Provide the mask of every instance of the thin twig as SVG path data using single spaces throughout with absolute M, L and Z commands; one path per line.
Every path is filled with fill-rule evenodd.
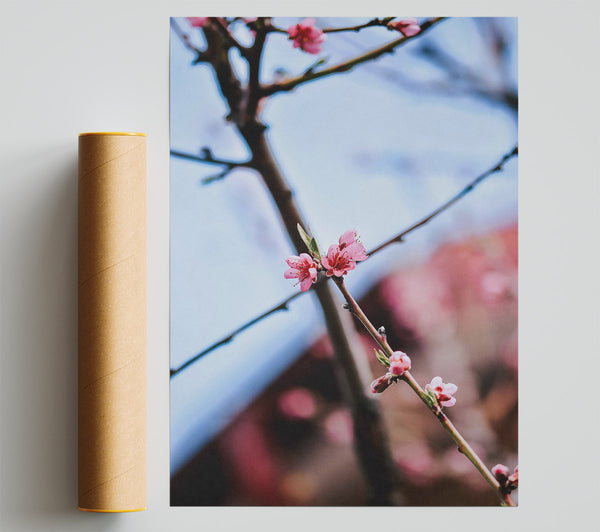
M 207 177 L 202 179 L 202 184 L 208 184 L 224 178 L 233 170 L 237 168 L 253 168 L 252 160 L 241 162 L 215 158 L 209 148 L 202 148 L 203 155 L 197 155 L 175 150 L 171 150 L 170 154 L 172 156 L 203 163 L 208 164 L 223 166 L 224 168 L 221 172 L 213 176 Z
M 365 23 L 357 25 L 335 28 L 322 28 L 320 31 L 324 33 L 357 32 L 368 27 L 387 26 L 395 17 L 386 17 L 382 19 L 375 18 Z M 268 27 L 268 31 L 278 33 L 287 34 L 288 31 L 270 24 Z
M 492 488 L 504 506 L 516 506 L 509 494 L 504 491 L 498 481 L 464 438 L 437 404 L 431 404 L 429 397 L 410 373 L 406 370 L 400 378 L 406 382 L 435 416 L 457 444 L 461 453 L 467 457 Z M 335 277 L 334 282 L 344 297 L 351 313 L 357 318 L 378 344 L 385 352 L 388 358 L 393 355 L 393 351 L 387 341 L 372 324 L 348 290 L 345 285 L 342 278 Z
M 369 256 L 372 256 L 391 244 L 402 242 L 405 236 L 419 228 L 425 225 L 434 218 L 446 210 L 474 189 L 481 182 L 491 175 L 502 170 L 505 163 L 518 154 L 518 145 L 514 145 L 516 146 L 500 160 L 497 164 L 480 175 L 449 200 L 420 220 L 407 228 L 393 237 L 380 244 L 368 252 Z
M 323 28 L 321 31 L 324 33 L 354 32 L 358 32 L 363 29 L 370 27 L 382 26 L 386 26 L 396 17 L 386 17 L 382 19 L 375 18 L 363 24 L 352 26 L 343 27 L 335 28 Z
M 170 376 L 171 378 L 178 374 L 191 365 L 212 351 L 231 342 L 236 336 L 256 323 L 273 314 L 280 311 L 285 311 L 289 310 L 288 304 L 299 297 L 306 292 L 298 292 L 293 295 L 285 299 L 278 304 L 266 311 L 245 323 L 208 347 L 185 362 L 178 367 L 170 370 Z
M 502 165 L 512 157 L 519 154 L 516 145 L 513 150 L 502 158 L 499 164 L 488 170 L 479 176 L 474 180 L 450 201 L 445 203 L 445 208 L 440 207 L 393 238 L 384 242 L 369 252 L 370 257 L 393 243 L 403 243 L 404 241 L 402 237 L 422 226 L 436 216 L 440 214 L 458 199 L 464 197 L 467 189 L 471 190 L 484 179 L 499 170 L 498 167 Z M 225 339 L 242 331 L 264 319 L 270 315 L 276 312 L 293 300 L 310 292 L 299 292 L 287 298 L 269 310 L 256 317 L 239 327 L 231 333 L 226 336 Z M 187 362 L 191 362 L 229 342 L 219 341 L 206 349 L 200 353 L 200 357 L 197 356 Z M 329 278 L 326 277 L 318 279 L 317 284 L 325 281 Z M 194 161 L 197 158 L 193 157 Z M 186 361 L 186 366 L 189 365 Z
M 409 37 L 402 37 L 366 53 L 323 70 L 317 71 L 311 71 L 290 80 L 265 86 L 262 91 L 263 96 L 268 96 L 278 92 L 289 91 L 302 84 L 334 74 L 348 71 L 358 65 L 375 59 L 387 53 L 393 53 L 395 49 L 405 44 L 414 39 L 418 38 L 434 25 L 444 20 L 447 17 L 437 17 L 426 21 L 421 26 L 421 31 L 416 35 Z

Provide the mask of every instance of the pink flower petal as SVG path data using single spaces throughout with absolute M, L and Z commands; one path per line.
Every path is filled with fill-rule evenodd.
M 295 268 L 298 269 L 302 267 L 302 262 L 300 258 L 300 257 L 295 256 L 291 256 L 287 258 L 286 257 L 285 261 L 291 268 Z
M 305 292 L 306 291 L 311 287 L 313 280 L 312 281 L 311 277 L 305 277 L 300 283 L 300 285 L 301 291 Z
M 187 19 L 190 23 L 192 27 L 201 27 L 205 25 L 208 21 L 209 17 L 187 17 Z
M 294 42 L 293 46 L 296 48 L 300 48 L 307 53 L 318 54 L 321 48 L 320 43 L 322 43 L 325 37 L 322 31 L 314 26 L 315 21 L 311 18 L 308 18 L 295 25 L 289 27 L 287 32 L 289 36 Z
M 297 278 L 299 275 L 299 271 L 296 269 L 288 269 L 284 274 L 284 278 L 288 279 Z
M 449 399 L 444 401 L 441 401 L 441 405 L 446 407 L 450 407 L 455 405 L 456 404 L 456 400 L 453 396 Z
M 339 244 L 340 246 L 345 245 L 343 246 L 348 246 L 354 243 L 357 235 L 355 230 L 351 229 L 343 233 L 339 239 Z
M 416 25 L 412 25 L 405 27 L 402 31 L 402 33 L 407 37 L 411 37 L 417 34 L 421 31 L 420 27 Z
M 457 385 L 456 385 L 452 383 L 446 383 L 444 387 L 444 393 L 448 395 L 453 395 L 458 389 Z
M 430 384 L 431 388 L 435 388 L 441 386 L 443 383 L 443 381 L 441 377 L 437 376 L 432 379 Z
M 351 260 L 356 261 L 360 261 L 364 260 L 368 258 L 364 247 L 362 243 L 357 242 L 353 242 L 353 243 L 347 246 L 344 250 L 348 255 Z

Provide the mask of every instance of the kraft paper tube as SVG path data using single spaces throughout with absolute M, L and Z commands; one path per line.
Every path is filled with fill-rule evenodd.
M 146 505 L 146 251 L 146 137 L 139 133 L 84 133 L 79 136 L 79 458 L 79 510 L 102 512 L 121 512 L 143 510 Z

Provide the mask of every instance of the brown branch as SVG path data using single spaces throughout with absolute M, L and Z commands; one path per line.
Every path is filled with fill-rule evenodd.
M 324 33 L 356 32 L 369 27 L 387 26 L 395 17 L 386 17 L 382 19 L 375 18 L 365 23 L 357 25 L 335 28 L 325 28 L 319 29 Z M 277 27 L 269 23 L 268 27 L 268 31 L 277 33 L 288 34 L 288 31 L 282 28 Z
M 503 505 L 508 506 L 516 506 L 509 494 L 504 491 L 500 484 L 481 459 L 448 418 L 437 403 L 431 403 L 427 394 L 407 369 L 399 378 L 407 383 L 436 417 L 458 446 L 459 451 L 466 456 L 492 488 Z M 342 278 L 335 277 L 334 282 L 344 297 L 348 309 L 361 323 L 385 353 L 388 359 L 393 356 L 393 351 L 386 339 L 374 326 L 348 290 Z
M 171 156 L 202 163 L 207 164 L 223 166 L 222 171 L 217 174 L 202 179 L 202 184 L 209 184 L 213 182 L 224 178 L 233 170 L 237 168 L 253 168 L 252 160 L 241 162 L 219 159 L 215 158 L 209 148 L 202 148 L 203 155 L 196 155 L 178 151 L 176 150 L 171 150 Z
M 393 53 L 395 49 L 419 37 L 436 24 L 444 20 L 447 17 L 438 17 L 428 20 L 421 24 L 421 31 L 416 35 L 409 37 L 402 37 L 366 53 L 328 68 L 318 71 L 310 71 L 298 77 L 283 82 L 270 84 L 262 88 L 262 92 L 263 96 L 268 96 L 278 92 L 286 91 L 290 91 L 302 84 L 331 75 L 348 71 L 360 64 L 376 59 L 385 54 L 389 53 Z
M 255 40 L 246 57 L 248 62 L 249 68 L 248 95 L 248 101 L 246 110 L 247 120 L 253 120 L 257 117 L 259 102 L 261 97 L 260 90 L 260 71 L 262 55 L 267 35 L 266 25 L 269 23 L 269 19 L 265 19 L 261 25 L 257 25 L 255 32 Z
M 170 155 L 181 158 L 209 164 L 222 165 L 232 168 L 239 167 L 247 167 L 252 168 L 252 160 L 241 162 L 215 158 L 209 148 L 202 148 L 203 155 L 196 155 L 175 150 L 170 150 Z
M 363 29 L 370 27 L 383 26 L 387 26 L 395 17 L 386 17 L 382 19 L 375 18 L 363 24 L 352 26 L 343 27 L 335 28 L 324 28 L 320 30 L 324 33 L 355 32 L 358 32 Z
M 385 431 L 376 404 L 364 394 L 370 377 L 364 373 L 369 371 L 362 354 L 357 347 L 359 342 L 350 342 L 349 337 L 355 334 L 351 322 L 339 307 L 328 283 L 316 285 L 315 290 L 321 306 L 329 335 L 333 345 L 337 362 L 335 366 L 340 383 L 350 407 L 354 421 L 356 453 L 370 489 L 372 503 L 382 505 L 394 504 L 395 473 Z M 240 110 L 243 106 L 244 91 L 238 90 L 240 84 L 226 54 L 222 53 L 223 39 L 221 34 L 206 27 L 205 32 L 210 54 L 210 63 L 215 71 L 220 90 L 230 106 L 232 115 L 239 117 L 234 122 L 252 154 L 252 159 L 276 205 L 289 236 L 298 252 L 305 250 L 304 245 L 296 229 L 298 222 L 307 227 L 293 198 L 293 194 L 274 159 L 272 152 L 265 136 L 265 127 L 255 119 L 240 118 Z
M 374 255 L 386 247 L 394 243 L 402 242 L 405 236 L 419 228 L 425 225 L 473 190 L 479 184 L 488 177 L 493 174 L 502 170 L 505 163 L 514 157 L 518 155 L 518 145 L 514 145 L 516 146 L 500 160 L 497 164 L 480 175 L 449 200 L 420 220 L 407 228 L 393 237 L 380 244 L 368 252 L 369 256 Z
M 249 48 L 245 47 L 235 39 L 229 30 L 228 26 L 224 19 L 220 17 L 211 17 L 210 20 L 222 35 L 228 46 L 228 48 L 237 48 L 240 52 L 242 56 L 246 57 L 249 51 Z

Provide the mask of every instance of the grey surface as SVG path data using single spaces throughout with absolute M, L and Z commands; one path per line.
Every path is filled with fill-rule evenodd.
M 598 213 L 598 103 L 598 7 L 592 2 L 531 1 L 524 9 L 519 2 L 454 2 L 453 15 L 504 14 L 520 16 L 521 56 L 521 154 L 520 158 L 521 252 L 521 488 L 519 509 L 319 509 L 169 508 L 168 249 L 168 15 L 205 14 L 199 2 L 172 1 L 158 6 L 143 1 L 95 2 L 10 1 L 2 3 L 0 42 L 3 58 L 0 88 L 3 123 L 0 146 L 1 267 L 0 476 L 0 527 L 1 531 L 174 530 L 365 530 L 395 528 L 426 530 L 443 526 L 447 530 L 561 530 L 590 521 L 597 492 L 597 410 L 599 256 L 597 243 Z M 81 513 L 76 510 L 76 171 L 77 132 L 94 130 L 132 130 L 148 132 L 148 511 L 119 515 Z M 318 10 L 324 14 L 365 15 L 365 5 L 338 1 Z M 425 14 L 419 2 L 405 15 L 447 13 L 448 2 L 435 1 Z M 231 14 L 252 14 L 247 2 L 227 2 Z M 285 14 L 316 13 L 316 1 L 307 6 L 290 5 Z M 394 12 L 395 3 L 370 3 L 368 12 Z M 276 2 L 253 2 L 262 13 L 275 11 Z M 224 13 L 223 2 L 205 2 L 206 11 Z

